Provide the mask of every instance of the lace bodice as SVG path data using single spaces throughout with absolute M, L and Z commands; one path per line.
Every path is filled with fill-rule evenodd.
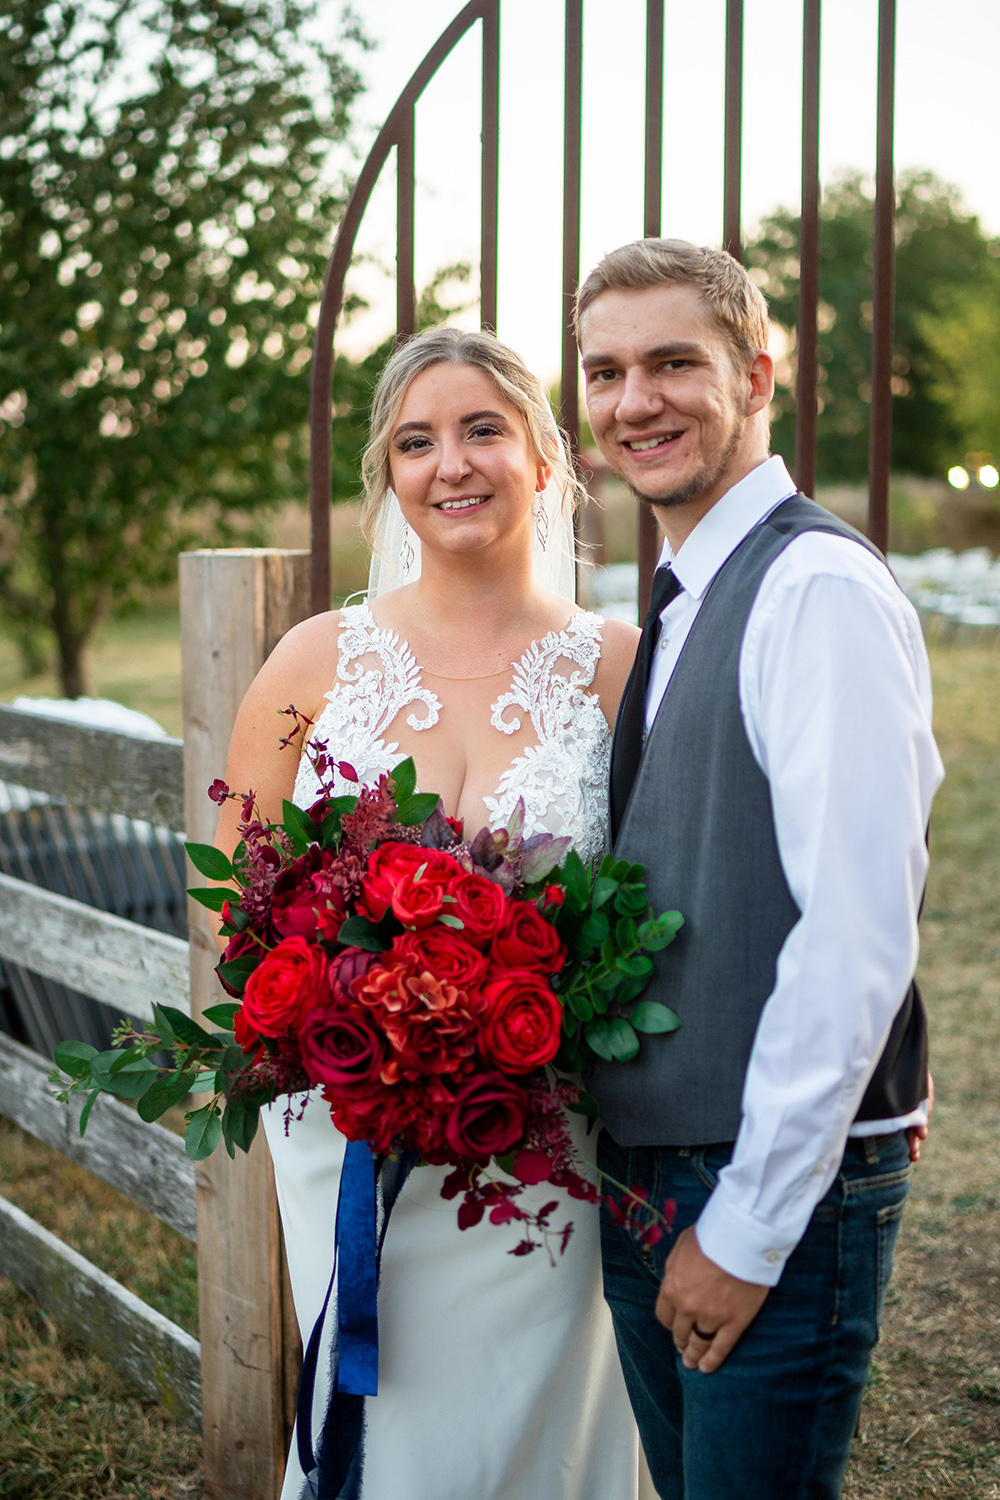
M 603 853 L 606 830 L 610 732 L 596 694 L 589 691 L 601 653 L 602 618 L 583 610 L 573 616 L 565 630 L 554 631 L 531 644 L 513 668 L 512 684 L 491 705 L 491 726 L 502 735 L 514 735 L 526 728 L 526 715 L 537 739 L 509 762 L 492 796 L 483 797 L 491 829 L 506 825 L 520 797 L 525 804 L 525 838 L 542 831 L 571 836 L 580 855 L 588 865 Z M 430 731 L 444 712 L 439 698 L 422 684 L 421 671 L 408 644 L 393 632 L 377 625 L 367 603 L 345 607 L 341 613 L 340 651 L 335 682 L 315 726 L 314 736 L 328 743 L 332 758 L 349 762 L 363 782 L 369 785 L 404 759 L 396 741 L 387 741 L 387 733 L 401 712 L 412 731 Z M 307 757 L 301 757 L 293 797 L 298 806 L 309 806 L 320 793 L 320 783 Z M 355 788 L 335 771 L 331 795 L 347 795 Z

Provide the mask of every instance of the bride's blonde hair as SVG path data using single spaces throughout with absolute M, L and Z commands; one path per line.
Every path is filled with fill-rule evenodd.
M 443 327 L 418 334 L 395 351 L 385 365 L 373 395 L 368 443 L 362 455 L 361 469 L 364 492 L 360 526 L 367 543 L 373 547 L 379 513 L 392 485 L 389 457 L 391 435 L 409 385 L 417 375 L 437 364 L 467 365 L 481 370 L 491 379 L 502 399 L 518 411 L 524 421 L 534 459 L 548 465 L 571 516 L 586 495 L 567 456 L 567 451 L 541 384 L 517 354 L 490 333 Z

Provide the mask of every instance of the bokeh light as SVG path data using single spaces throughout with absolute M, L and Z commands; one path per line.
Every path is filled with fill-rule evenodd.
M 967 488 L 970 482 L 970 476 L 964 467 L 960 466 L 954 466 L 949 469 L 947 476 L 948 482 L 954 489 L 963 490 Z
M 991 489 L 996 487 L 1000 481 L 1000 473 L 994 465 L 990 464 L 985 464 L 979 468 L 977 476 L 979 482 L 983 487 Z

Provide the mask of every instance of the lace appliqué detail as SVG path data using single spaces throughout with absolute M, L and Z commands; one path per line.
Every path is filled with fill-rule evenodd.
M 414 730 L 428 729 L 438 722 L 441 704 L 435 694 L 421 685 L 420 670 L 407 643 L 395 633 L 377 626 L 367 602 L 342 609 L 336 684 L 325 696 L 328 703 L 317 720 L 313 737 L 327 741 L 336 759 L 350 762 L 363 784 L 373 784 L 379 776 L 393 770 L 404 758 L 395 742 L 386 744 L 383 735 L 398 713 L 411 705 L 423 704 L 423 713 L 410 712 L 405 721 Z M 307 757 L 300 758 L 293 797 L 297 806 L 310 806 L 323 789 Z M 330 793 L 336 797 L 357 792 L 357 783 L 348 782 L 335 771 Z M 365 667 L 363 657 L 377 656 L 378 666 Z
M 590 612 L 578 612 L 563 632 L 553 632 L 531 645 L 515 668 L 512 687 L 492 704 L 492 725 L 504 734 L 517 733 L 523 719 L 510 711 L 519 709 L 529 715 L 539 742 L 514 760 L 502 777 L 495 797 L 484 797 L 492 829 L 506 824 L 520 798 L 525 804 L 525 836 L 544 831 L 570 835 L 582 859 L 589 865 L 604 852 L 611 734 L 596 694 L 588 692 L 601 654 L 602 618 Z M 575 665 L 568 675 L 558 664 L 568 661 Z

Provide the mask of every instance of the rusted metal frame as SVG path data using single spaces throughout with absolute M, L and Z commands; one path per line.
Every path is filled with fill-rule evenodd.
M 741 225 L 742 89 L 744 0 L 727 0 L 726 25 L 724 173 L 723 247 L 738 260 L 742 260 Z
M 565 13 L 564 124 L 563 236 L 561 392 L 560 403 L 560 422 L 568 439 L 573 461 L 577 462 L 579 445 L 579 373 L 578 354 L 573 322 L 573 306 L 579 278 L 582 103 L 582 0 L 566 0 Z
M 658 237 L 662 230 L 663 81 L 664 61 L 664 0 L 647 0 L 646 29 L 646 87 L 645 110 L 644 201 L 643 224 L 645 237 Z M 640 501 L 637 514 L 638 588 L 638 618 L 642 619 L 647 609 L 653 574 L 660 551 L 661 539 L 652 508 Z
M 820 254 L 819 112 L 821 0 L 803 0 L 803 94 L 799 266 L 799 295 L 797 339 L 795 476 L 798 489 L 811 496 L 815 489 L 817 417 L 817 319 L 819 295 Z
M 868 536 L 884 553 L 888 546 L 892 419 L 892 372 L 894 317 L 894 235 L 895 199 L 893 152 L 896 0 L 879 0 L 876 184 L 873 257 L 874 261 L 869 466 L 869 497 Z
M 483 10 L 482 60 L 481 213 L 480 298 L 480 319 L 482 328 L 495 331 L 497 315 L 498 213 L 499 175 L 499 0 L 493 0 Z
M 363 166 L 347 204 L 326 271 L 314 343 L 310 388 L 311 610 L 316 613 L 329 608 L 331 588 L 329 548 L 330 526 L 332 437 L 331 424 L 332 382 L 334 357 L 333 338 L 343 301 L 345 282 L 351 262 L 356 237 L 373 189 L 392 149 L 404 139 L 407 122 L 421 93 L 453 48 L 496 0 L 471 0 L 442 33 L 412 75 L 382 127 Z
M 414 276 L 415 153 L 415 112 L 411 105 L 396 150 L 397 178 L 397 278 L 396 283 L 397 335 L 411 337 L 416 330 L 416 298 Z

